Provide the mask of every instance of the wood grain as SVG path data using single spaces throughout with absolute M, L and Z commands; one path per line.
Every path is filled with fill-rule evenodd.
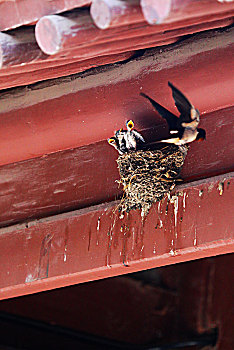
M 0 298 L 4 299 L 98 279 L 181 262 L 222 254 L 233 252 L 234 247 L 233 206 L 234 183 L 233 174 L 225 174 L 224 176 L 212 178 L 182 186 L 174 198 L 179 205 L 165 201 L 153 206 L 149 214 L 143 222 L 139 212 L 133 212 L 121 219 L 117 213 L 113 213 L 117 203 L 106 204 L 88 209 L 56 216 L 0 230 L 0 264 L 5 267 L 0 270 Z M 158 224 L 161 219 L 162 225 L 160 229 Z M 219 191 L 222 183 L 223 193 Z M 43 270 L 44 274 L 39 273 Z

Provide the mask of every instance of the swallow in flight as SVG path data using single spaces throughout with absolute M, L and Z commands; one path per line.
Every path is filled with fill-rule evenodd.
M 172 83 L 168 82 L 169 87 L 172 89 L 172 94 L 175 104 L 180 114 L 179 118 L 144 93 L 139 94 L 144 97 L 150 101 L 152 105 L 158 112 L 167 122 L 171 136 L 170 138 L 163 140 L 157 142 L 172 143 L 179 146 L 192 142 L 196 140 L 201 141 L 206 139 L 206 131 L 198 127 L 200 120 L 200 114 L 198 110 L 192 105 L 182 92 L 177 89 Z

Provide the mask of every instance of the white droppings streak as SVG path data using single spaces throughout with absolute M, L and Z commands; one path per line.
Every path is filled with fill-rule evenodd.
M 25 282 L 25 283 L 29 283 L 34 281 L 33 275 L 31 274 L 30 274 L 26 277 Z
M 158 205 L 158 213 L 160 213 L 160 208 L 161 202 L 159 202 Z
M 174 201 L 174 210 L 175 224 L 175 228 L 177 226 L 177 222 L 178 208 L 178 197 L 176 197 Z M 177 238 L 177 234 L 176 232 L 176 236 Z
M 141 253 L 142 252 L 144 248 L 144 244 L 141 249 Z
M 183 196 L 183 207 L 185 210 L 186 202 L 186 191 Z
M 156 254 L 156 245 L 154 245 L 153 252 L 153 254 Z
M 169 253 L 172 257 L 173 255 L 174 257 L 175 253 L 172 248 Z
M 101 230 L 100 229 L 100 217 L 98 218 L 97 227 L 97 231 Z
M 66 191 L 64 190 L 58 189 L 53 192 L 55 194 L 60 193 L 64 193 Z
M 133 226 L 132 233 L 133 231 L 132 240 L 132 250 L 134 250 L 135 240 L 135 230 Z
M 193 242 L 195 247 L 197 244 L 197 232 L 195 227 L 195 234 L 194 241 Z
M 161 219 L 159 219 L 159 228 L 162 228 L 163 227 L 163 223 Z
M 220 182 L 218 186 L 218 188 L 220 196 L 222 196 L 224 191 L 224 183 L 222 182 Z

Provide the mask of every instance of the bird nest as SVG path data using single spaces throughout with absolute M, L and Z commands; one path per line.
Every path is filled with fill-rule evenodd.
M 123 186 L 124 193 L 118 207 L 119 211 L 123 213 L 135 209 L 140 209 L 142 217 L 145 217 L 153 203 L 162 200 L 176 185 L 179 180 L 180 182 L 179 176 L 188 150 L 188 146 L 177 146 L 173 145 L 163 146 L 163 145 L 158 149 L 145 151 L 141 150 L 120 155 L 117 160 L 120 177 L 120 182 Z

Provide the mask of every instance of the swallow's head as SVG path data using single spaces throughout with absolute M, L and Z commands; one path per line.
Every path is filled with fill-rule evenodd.
M 119 154 L 123 154 L 125 151 L 122 146 L 121 148 L 118 140 L 116 137 L 112 137 L 107 139 L 108 143 L 116 149 L 119 153 Z
M 199 128 L 197 129 L 198 133 L 196 139 L 198 141 L 202 141 L 206 140 L 206 131 L 203 129 Z
M 200 114 L 199 110 L 194 108 L 195 107 L 192 107 L 190 113 L 191 119 L 193 120 L 197 120 L 199 123 Z
M 120 129 L 115 132 L 115 137 L 118 138 L 121 134 L 123 132 L 123 128 Z
M 128 120 L 126 123 L 127 130 L 130 131 L 134 128 L 134 124 L 133 120 Z
M 117 146 L 117 141 L 115 137 L 110 137 L 112 138 L 108 138 L 108 140 L 107 140 L 109 144 L 113 146 Z

